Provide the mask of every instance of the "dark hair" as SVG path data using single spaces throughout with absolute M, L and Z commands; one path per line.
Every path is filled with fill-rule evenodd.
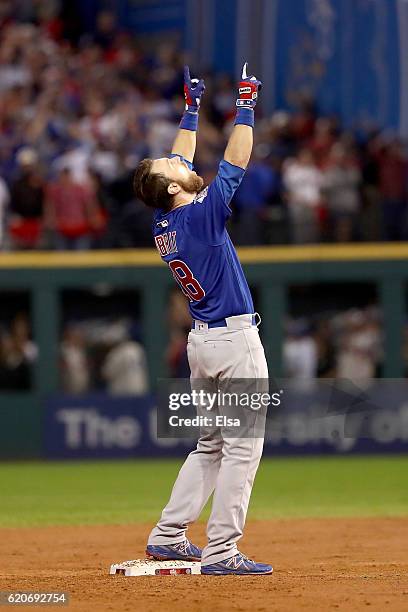
M 173 197 L 168 191 L 168 187 L 172 181 L 164 175 L 160 173 L 151 173 L 153 161 L 154 160 L 147 158 L 140 161 L 136 169 L 133 180 L 133 188 L 137 198 L 143 201 L 148 207 L 159 208 L 165 210 L 170 210 L 172 205 Z

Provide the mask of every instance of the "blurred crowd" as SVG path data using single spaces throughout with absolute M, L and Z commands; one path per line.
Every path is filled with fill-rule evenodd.
M 67 322 L 63 328 L 59 351 L 60 390 L 68 394 L 75 395 L 91 392 L 105 391 L 113 395 L 145 395 L 149 389 L 147 365 L 145 351 L 140 341 L 137 324 L 126 317 L 113 316 L 104 319 L 92 318 Z M 0 391 L 30 391 L 34 385 L 34 367 L 38 354 L 37 347 L 31 338 L 31 330 L 28 315 L 24 312 L 19 312 L 7 325 L 4 321 L 0 325 Z
M 134 321 L 121 317 L 117 318 L 112 317 L 108 319 L 89 319 L 67 323 L 64 328 L 60 351 L 61 390 L 68 394 L 75 395 L 98 391 L 107 391 L 110 395 L 138 396 L 147 394 L 149 389 L 147 366 L 145 351 L 140 341 L 137 326 Z
M 4 321 L 0 323 L 0 390 L 21 391 L 30 390 L 32 386 L 32 367 L 37 357 L 37 348 L 31 339 L 31 333 L 29 320 L 25 312 L 18 312 L 12 320 L 7 325 Z
M 381 313 L 376 305 L 363 308 L 354 308 L 333 313 L 321 313 L 311 318 L 288 319 L 286 323 L 286 335 L 283 347 L 283 355 L 284 377 L 305 381 L 317 378 L 332 378 L 345 379 L 355 382 L 358 386 L 380 376 L 383 359 L 383 338 Z
M 100 11 L 93 32 L 73 31 L 72 23 L 61 16 L 61 4 L 56 0 L 39 0 L 35 3 L 1 2 L 0 15 L 0 249 L 76 249 L 150 246 L 150 212 L 133 197 L 131 176 L 138 161 L 144 157 L 160 157 L 169 153 L 184 105 L 182 94 L 182 67 L 186 58 L 172 43 L 158 44 L 153 53 L 143 50 L 135 38 L 119 28 L 113 12 Z M 237 244 L 254 244 L 403 240 L 408 237 L 407 160 L 405 148 L 394 134 L 376 129 L 344 131 L 335 117 L 321 117 L 312 100 L 299 98 L 296 112 L 276 111 L 270 117 L 262 111 L 262 98 L 257 110 L 255 146 L 251 163 L 234 200 L 235 214 L 229 228 Z M 207 183 L 215 176 L 235 115 L 236 86 L 229 76 L 205 73 L 206 90 L 200 115 L 199 141 L 195 163 Z
M 286 318 L 284 340 L 282 348 L 283 377 L 306 382 L 321 378 L 350 380 L 360 387 L 374 378 L 383 377 L 384 353 L 382 312 L 374 302 L 364 307 L 342 308 L 329 310 L 308 308 L 308 316 Z M 149 392 L 149 374 L 145 349 L 142 343 L 138 320 L 112 312 L 109 316 L 99 317 L 86 315 L 74 320 L 68 320 L 63 324 L 59 349 L 60 390 L 69 395 L 78 395 L 96 392 L 106 392 L 112 395 L 142 396 Z M 30 390 L 33 386 L 33 368 L 39 352 L 32 338 L 30 323 L 26 312 L 18 312 L 12 320 L 0 322 L 0 391 Z M 167 375 L 172 378 L 190 378 L 186 347 L 191 321 L 186 300 L 180 291 L 173 289 L 169 297 L 167 315 L 169 335 L 165 356 Z M 406 367 L 405 376 L 408 376 L 408 324 L 403 332 L 403 349 Z

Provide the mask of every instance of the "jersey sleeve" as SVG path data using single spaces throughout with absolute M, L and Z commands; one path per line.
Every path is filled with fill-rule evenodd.
M 235 192 L 239 186 L 246 170 L 222 160 L 216 177 L 204 192 L 198 195 L 195 203 L 190 206 L 190 213 L 189 217 L 190 227 L 190 233 L 206 243 L 213 245 L 223 243 L 224 239 L 225 225 L 232 212 L 230 207 L 230 203 Z

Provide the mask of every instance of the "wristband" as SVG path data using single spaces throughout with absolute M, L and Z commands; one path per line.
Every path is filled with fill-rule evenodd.
M 253 108 L 245 107 L 240 105 L 237 109 L 234 125 L 245 125 L 249 126 L 253 128 L 254 126 L 254 112 Z
M 193 131 L 197 131 L 198 127 L 198 112 L 185 111 L 180 122 L 179 128 L 188 130 Z

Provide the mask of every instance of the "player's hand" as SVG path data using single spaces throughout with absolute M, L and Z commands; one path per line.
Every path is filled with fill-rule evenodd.
M 246 61 L 243 67 L 241 79 L 238 85 L 238 98 L 236 102 L 236 107 L 245 107 L 254 108 L 257 102 L 258 94 L 262 87 L 262 82 L 258 80 L 255 76 L 247 77 L 247 67 L 248 65 Z
M 186 102 L 185 110 L 192 112 L 198 112 L 200 105 L 202 95 L 205 89 L 204 79 L 191 79 L 190 74 L 189 67 L 185 65 L 184 70 L 184 95 Z

